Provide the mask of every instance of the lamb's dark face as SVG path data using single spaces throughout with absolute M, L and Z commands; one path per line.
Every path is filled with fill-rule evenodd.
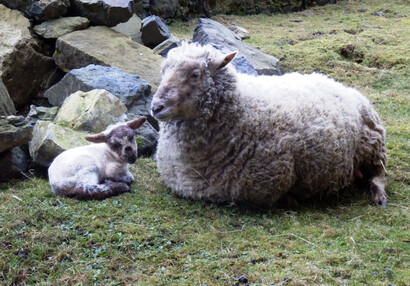
M 119 158 L 120 158 L 126 162 L 132 164 L 136 162 L 137 156 L 137 146 L 135 138 L 134 130 L 126 126 L 121 126 L 114 129 L 108 134 L 106 142 L 111 150 L 117 154 Z
M 201 96 L 204 96 L 204 91 L 206 91 L 209 77 L 209 73 L 206 65 L 204 61 L 194 60 L 187 60 L 174 65 L 169 62 L 165 62 L 163 66 L 161 83 L 153 98 L 151 106 L 152 115 L 161 121 L 166 121 L 175 119 L 184 120 L 197 118 L 200 114 L 198 107 Z

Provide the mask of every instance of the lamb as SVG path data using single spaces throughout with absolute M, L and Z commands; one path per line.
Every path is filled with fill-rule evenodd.
M 128 169 L 128 164 L 134 164 L 137 158 L 137 146 L 135 138 L 134 130 L 141 126 L 145 121 L 147 117 L 143 116 L 136 119 L 123 123 L 118 123 L 109 127 L 104 131 L 100 133 L 86 136 L 86 140 L 98 144 L 92 144 L 74 148 L 67 150 L 57 156 L 53 161 L 48 170 L 49 181 L 51 186 L 52 192 L 56 195 L 71 197 L 84 200 L 93 199 L 99 200 L 126 192 L 130 191 L 129 184 L 134 181 L 134 177 Z
M 352 185 L 356 179 L 363 177 L 369 184 L 372 201 L 378 205 L 387 206 L 385 170 L 386 162 L 385 131 L 376 112 L 368 100 L 359 92 L 318 73 L 307 75 L 292 73 L 281 76 L 253 76 L 237 73 L 229 63 L 237 53 L 224 55 L 209 45 L 186 44 L 171 50 L 162 65 L 161 82 L 151 104 L 151 112 L 161 123 L 156 158 L 159 172 L 166 185 L 181 197 L 220 203 L 246 203 L 268 207 L 277 206 L 279 201 L 304 199 L 314 196 L 333 194 Z

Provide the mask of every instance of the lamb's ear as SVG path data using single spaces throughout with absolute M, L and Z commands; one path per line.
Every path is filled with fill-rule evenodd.
M 214 69 L 214 71 L 216 71 L 223 68 L 233 60 L 237 53 L 236 51 L 229 54 L 225 55 L 224 55 L 216 59 L 217 60 L 213 63 Z
M 135 130 L 135 129 L 139 128 L 146 120 L 147 118 L 146 116 L 142 116 L 138 118 L 127 122 L 127 124 L 130 128 Z
M 101 143 L 106 142 L 107 138 L 105 134 L 101 133 L 97 133 L 99 134 L 89 135 L 85 136 L 85 139 L 90 142 L 95 143 Z

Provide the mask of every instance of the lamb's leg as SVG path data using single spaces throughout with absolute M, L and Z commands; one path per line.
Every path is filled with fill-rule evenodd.
M 107 181 L 103 183 L 105 184 L 90 185 L 80 188 L 76 191 L 75 198 L 83 200 L 101 200 L 109 197 L 118 195 L 130 191 L 129 186 L 125 183 L 121 182 Z
M 372 201 L 377 205 L 381 205 L 382 207 L 386 207 L 387 205 L 387 195 L 385 191 L 386 180 L 383 174 L 378 176 L 372 177 L 370 181 L 370 189 Z

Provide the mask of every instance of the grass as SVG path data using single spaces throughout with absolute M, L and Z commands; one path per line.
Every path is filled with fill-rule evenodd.
M 410 278 L 410 218 L 409 214 L 410 180 L 410 115 L 409 76 L 410 10 L 409 1 L 358 1 L 341 1 L 337 4 L 314 8 L 307 12 L 280 15 L 230 16 L 217 16 L 213 18 L 225 24 L 235 23 L 249 30 L 252 37 L 245 42 L 278 57 L 287 71 L 322 72 L 360 90 L 372 101 L 386 125 L 387 132 L 389 205 L 385 209 L 370 205 L 368 194 L 362 188 L 356 195 L 336 198 L 327 202 L 307 202 L 295 211 L 272 210 L 260 211 L 239 206 L 224 206 L 191 201 L 176 197 L 162 183 L 158 176 L 155 163 L 150 159 L 141 159 L 131 169 L 138 181 L 132 185 L 132 193 L 101 201 L 86 202 L 52 196 L 47 180 L 38 177 L 0 186 L 0 285 L 246 285 L 275 285 L 408 285 Z M 187 22 L 174 22 L 170 27 L 172 32 L 182 38 L 191 38 L 195 21 Z M 343 56 L 341 50 L 349 45 L 355 46 L 353 53 Z M 370 14 L 381 10 L 379 17 Z M 289 20 L 303 20 L 298 23 Z

